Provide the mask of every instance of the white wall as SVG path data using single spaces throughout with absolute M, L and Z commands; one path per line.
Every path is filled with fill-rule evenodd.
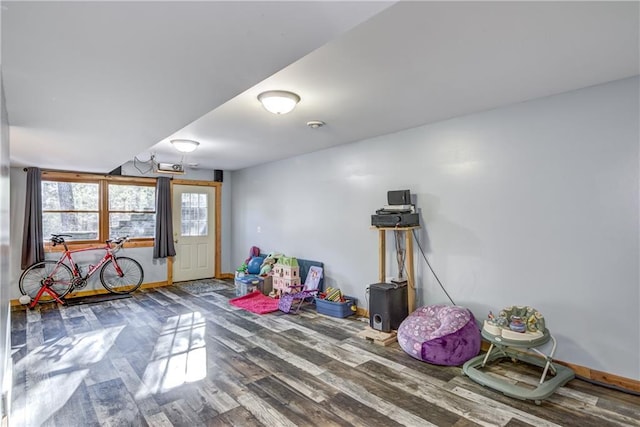
M 0 118 L 1 122 L 0 129 L 0 393 L 4 397 L 0 403 L 0 419 L 8 413 L 10 408 L 2 407 L 6 401 L 9 405 L 12 379 L 11 372 L 10 314 L 9 306 L 10 282 L 10 253 L 9 190 L 10 186 L 9 165 L 9 127 L 2 78 L 0 73 Z
M 479 319 L 510 304 L 532 305 L 541 311 L 559 342 L 558 359 L 640 380 L 639 216 L 639 81 L 637 77 L 419 127 L 233 173 L 232 208 L 232 249 L 234 265 L 246 258 L 250 246 L 256 245 L 266 252 L 277 250 L 293 256 L 325 262 L 327 282 L 359 298 L 359 306 L 365 306 L 365 288 L 377 280 L 377 232 L 370 229 L 370 215 L 386 203 L 386 190 L 410 189 L 421 212 L 420 244 L 425 246 L 432 265 L 456 303 L 469 307 Z M 415 257 L 419 304 L 446 303 L 447 299 L 435 283 L 416 246 Z M 388 235 L 388 274 L 396 274 L 391 262 L 392 235 Z

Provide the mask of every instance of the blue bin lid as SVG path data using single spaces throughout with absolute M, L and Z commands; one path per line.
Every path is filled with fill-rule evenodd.
M 257 284 L 264 280 L 264 279 L 258 276 L 252 275 L 246 275 L 242 277 L 238 277 L 236 280 L 242 283 L 247 284 Z

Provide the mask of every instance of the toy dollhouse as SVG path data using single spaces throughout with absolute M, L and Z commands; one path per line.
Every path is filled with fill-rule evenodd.
M 298 262 L 295 257 L 281 257 L 273 267 L 273 290 L 279 295 L 297 290 L 295 289 L 291 289 L 291 287 L 300 285 L 300 275 Z

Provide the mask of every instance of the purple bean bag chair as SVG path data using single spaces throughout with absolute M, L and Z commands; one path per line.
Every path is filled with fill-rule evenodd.
M 480 331 L 470 310 L 459 306 L 437 305 L 432 305 L 419 308 L 405 319 L 398 328 L 398 341 L 402 349 L 412 357 L 430 363 L 440 365 L 460 365 L 477 355 L 480 350 L 481 338 Z

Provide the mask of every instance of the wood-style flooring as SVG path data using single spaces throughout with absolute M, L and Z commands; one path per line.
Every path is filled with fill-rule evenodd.
M 409 357 L 396 344 L 385 348 L 356 336 L 368 323 L 352 319 L 337 319 L 316 314 L 312 308 L 294 316 L 278 312 L 260 316 L 231 306 L 227 300 L 236 294 L 231 283 L 212 280 L 137 291 L 131 298 L 86 305 L 64 307 L 53 304 L 39 305 L 34 311 L 16 307 L 11 314 L 14 375 L 11 426 L 329 426 L 535 426 L 640 426 L 640 397 L 573 380 L 540 405 L 513 399 L 472 382 L 458 367 L 432 366 Z M 531 384 L 537 372 L 523 364 L 509 365 L 503 363 L 492 368 L 493 372 L 521 384 Z

